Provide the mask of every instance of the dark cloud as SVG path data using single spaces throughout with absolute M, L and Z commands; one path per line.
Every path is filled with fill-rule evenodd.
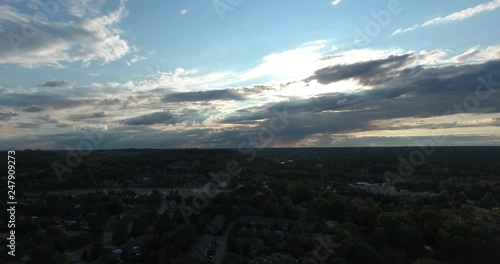
M 0 106 L 21 107 L 27 107 L 35 105 L 42 107 L 45 107 L 57 109 L 73 108 L 77 107 L 96 103 L 99 100 L 91 99 L 75 99 L 59 94 L 48 94 L 42 93 L 30 94 L 14 93 L 10 93 L 0 97 Z
M 100 105 L 106 105 L 104 106 L 115 105 L 119 105 L 121 102 L 121 100 L 117 98 L 113 98 L 115 99 L 105 99 L 100 102 Z
M 38 119 L 47 123 L 55 124 L 59 124 L 60 121 L 56 118 L 55 118 L 48 114 L 44 115 L 41 115 L 37 117 Z
M 162 112 L 156 112 L 149 114 L 143 115 L 136 117 L 128 119 L 127 119 L 120 121 L 124 124 L 129 125 L 144 125 L 165 124 L 174 124 L 179 123 L 179 121 L 173 113 L 169 111 L 164 111 Z
M 255 85 L 252 87 L 247 87 L 238 89 L 235 91 L 239 94 L 248 95 L 257 94 L 261 94 L 267 91 L 277 90 L 274 88 L 269 86 L 261 85 Z
M 342 57 L 345 55 L 326 55 L 321 58 L 319 59 L 322 60 L 330 60 L 336 58 Z
M 224 90 L 215 90 L 205 91 L 193 92 L 175 93 L 166 95 L 163 99 L 164 102 L 191 102 L 202 101 L 225 100 L 243 100 L 244 98 L 243 96 L 231 90 L 226 89 Z
M 40 124 L 36 123 L 18 123 L 14 126 L 17 128 L 28 128 L 26 129 L 39 128 L 40 126 Z
M 359 131 L 373 131 L 383 129 L 393 129 L 374 126 L 373 121 L 400 118 L 424 118 L 461 113 L 500 113 L 500 92 L 492 90 L 488 97 L 480 99 L 475 92 L 477 87 L 482 87 L 481 95 L 489 90 L 483 86 L 484 81 L 489 82 L 491 75 L 492 85 L 496 86 L 496 90 L 500 90 L 500 60 L 481 64 L 430 68 L 418 68 L 404 69 L 399 76 L 393 77 L 382 85 L 369 90 L 347 93 L 333 93 L 306 99 L 292 100 L 268 104 L 259 108 L 254 107 L 240 110 L 220 121 L 221 123 L 244 124 L 252 124 L 262 128 L 270 118 L 274 116 L 276 111 L 280 112 L 284 110 L 294 118 L 278 137 L 289 142 L 297 142 L 309 136 L 323 134 L 347 133 Z M 452 123 L 439 126 L 439 128 L 455 127 L 458 125 Z M 424 128 L 438 128 L 434 125 L 429 125 Z M 485 125 L 497 125 L 496 121 Z
M 68 116 L 68 120 L 73 121 L 79 121 L 87 119 L 103 118 L 107 116 L 104 111 L 100 111 L 102 112 L 97 112 L 86 114 L 82 114 L 72 115 Z
M 144 125 L 165 124 L 176 125 L 181 123 L 187 127 L 196 125 L 200 124 L 210 116 L 214 109 L 209 107 L 204 109 L 198 110 L 189 108 L 185 108 L 178 110 L 166 110 L 162 112 L 157 112 L 123 120 L 121 122 L 122 124 L 131 125 Z
M 316 80 L 322 84 L 328 84 L 334 82 L 350 79 L 356 79 L 361 83 L 367 85 L 376 85 L 383 84 L 388 78 L 396 76 L 400 69 L 415 61 L 416 57 L 411 54 L 405 54 L 403 55 L 392 55 L 387 58 L 378 60 L 360 62 L 352 64 L 331 66 L 317 70 L 314 75 L 306 79 L 306 82 Z
M 69 85 L 69 83 L 67 81 L 63 80 L 52 80 L 38 85 L 38 87 L 61 87 Z
M 18 114 L 12 112 L 5 109 L 0 108 L 0 121 L 8 121 L 14 116 L 18 116 Z
M 33 106 L 29 106 L 22 109 L 21 111 L 26 112 L 41 112 L 45 110 L 45 108 L 35 105 L 31 105 Z

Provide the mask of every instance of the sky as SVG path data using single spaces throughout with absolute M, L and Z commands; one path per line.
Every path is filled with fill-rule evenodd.
M 435 145 L 444 146 L 500 146 L 500 0 L 313 0 L 149 0 L 1 0 L 0 5 L 0 149 L 106 149 L 129 148 L 220 148 L 259 149 L 266 147 L 338 147 Z

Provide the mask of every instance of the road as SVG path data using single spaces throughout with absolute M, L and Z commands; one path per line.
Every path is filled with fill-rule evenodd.
M 224 235 L 216 237 L 216 240 L 218 244 L 218 246 L 213 258 L 212 261 L 215 264 L 221 264 L 223 260 L 226 255 L 227 249 L 227 242 L 228 234 L 231 229 L 233 226 L 234 222 L 232 222 L 229 227 L 226 231 Z

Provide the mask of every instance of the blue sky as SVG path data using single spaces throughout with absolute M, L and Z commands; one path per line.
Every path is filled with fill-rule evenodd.
M 267 129 L 275 108 L 287 108 L 291 119 L 283 131 L 274 131 L 273 140 L 259 143 L 266 146 L 390 146 L 413 145 L 433 135 L 442 135 L 448 138 L 439 145 L 500 145 L 498 93 L 493 92 L 500 77 L 499 0 L 448 1 L 382 0 L 372 1 L 350 0 L 281 1 L 217 0 L 120 1 L 104 0 L 48 0 L 32 1 L 4 0 L 0 8 L 0 147 L 59 149 L 76 144 L 82 139 L 82 129 L 99 129 L 105 138 L 98 148 L 147 147 L 237 147 L 249 141 L 249 137 Z M 474 89 L 480 82 L 481 76 L 494 84 L 485 97 L 479 98 Z M 455 104 L 478 101 L 477 105 L 458 112 L 445 112 Z

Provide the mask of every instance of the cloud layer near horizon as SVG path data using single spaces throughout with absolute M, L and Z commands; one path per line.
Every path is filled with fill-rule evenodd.
M 80 89 L 63 87 L 64 82 L 50 81 L 37 86 L 48 86 L 52 89 L 28 89 L 21 93 L 12 89 L 0 92 L 0 123 L 5 129 L 2 146 L 10 144 L 27 147 L 62 148 L 67 144 L 78 144 L 83 128 L 101 129 L 104 134 L 103 148 L 170 146 L 174 147 L 238 147 L 246 144 L 262 130 L 269 130 L 269 121 L 279 113 L 284 113 L 289 119 L 283 131 L 274 134 L 271 146 L 339 146 L 386 145 L 389 138 L 393 138 L 393 145 L 416 145 L 415 138 L 423 138 L 434 133 L 447 136 L 450 140 L 443 144 L 478 144 L 478 140 L 467 143 L 466 138 L 482 138 L 481 144 L 497 144 L 500 137 L 500 94 L 496 90 L 500 85 L 500 47 L 478 48 L 472 51 L 446 58 L 446 52 L 434 51 L 383 53 L 372 59 L 345 64 L 342 58 L 351 52 L 341 52 L 326 60 L 322 57 L 318 59 L 327 65 L 313 70 L 309 77 L 291 82 L 188 92 L 178 92 L 163 88 L 137 89 L 143 86 L 142 82 L 106 85 L 102 84 Z M 19 137 L 15 131 L 23 129 L 27 130 L 45 128 L 41 134 Z M 186 79 L 207 78 L 197 73 L 184 75 Z M 483 60 L 484 54 L 495 55 L 496 60 Z M 186 80 L 177 77 L 176 82 L 185 84 Z M 65 95 L 59 95 L 57 89 L 65 89 Z M 301 96 L 311 90 L 315 91 L 309 96 Z M 368 50 L 357 50 L 369 54 Z M 344 89 L 350 85 L 354 89 Z

